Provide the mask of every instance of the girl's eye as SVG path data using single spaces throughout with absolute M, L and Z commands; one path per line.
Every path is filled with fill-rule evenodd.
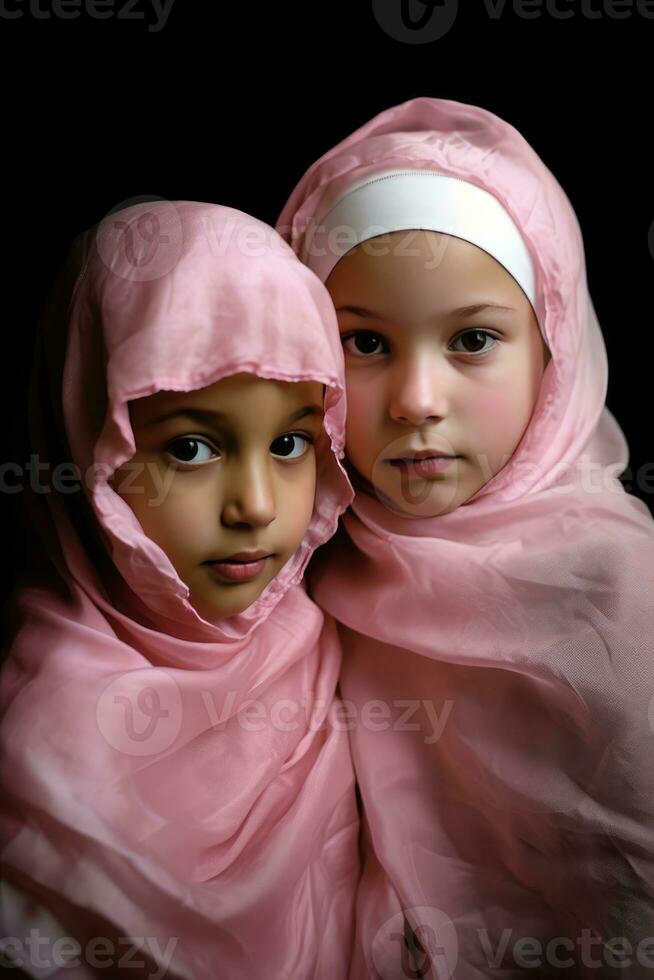
M 473 329 L 459 335 L 454 342 L 463 341 L 466 345 L 470 344 L 473 349 L 468 348 L 458 352 L 476 355 L 483 355 L 488 353 L 497 345 L 497 338 L 493 335 L 486 331 L 481 329 Z M 483 345 L 486 340 L 493 341 L 492 345 L 484 349 Z
M 376 348 L 384 344 L 383 339 L 378 335 L 370 331 L 359 331 L 354 333 L 340 336 L 344 348 L 347 352 L 355 356 L 363 357 L 385 352 Z
M 201 449 L 212 452 L 211 448 L 207 443 L 202 440 L 190 437 L 180 437 L 169 443 L 166 448 L 170 455 L 180 462 L 193 464 L 207 462 L 211 456 L 203 458 L 196 455 L 199 449 Z M 179 447 L 174 452 L 174 447 Z
M 287 459 L 297 459 L 305 455 L 308 450 L 308 446 L 314 442 L 313 438 L 307 434 L 293 433 L 287 433 L 275 440 L 271 445 L 271 450 L 274 454 Z

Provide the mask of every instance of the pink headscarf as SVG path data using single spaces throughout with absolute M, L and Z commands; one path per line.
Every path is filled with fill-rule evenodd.
M 524 975 L 535 964 L 534 949 L 514 945 L 530 936 L 542 943 L 541 963 L 576 958 L 576 976 L 604 976 L 591 964 L 601 946 L 582 947 L 589 937 L 628 939 L 636 974 L 638 942 L 654 936 L 654 606 L 654 524 L 644 503 L 625 493 L 617 478 L 629 462 L 627 442 L 605 404 L 608 366 L 603 338 L 588 291 L 582 236 L 572 206 L 550 171 L 514 128 L 483 108 L 440 99 L 418 98 L 381 112 L 313 164 L 293 191 L 276 224 L 298 254 L 310 219 L 363 177 L 388 168 L 426 168 L 469 181 L 496 196 L 521 231 L 535 266 L 537 319 L 552 355 L 530 423 L 510 461 L 467 502 L 450 513 L 424 520 L 396 515 L 384 506 L 368 482 L 354 473 L 356 496 L 339 533 L 319 554 L 309 570 L 310 595 L 343 625 L 344 660 L 340 688 L 351 722 L 350 735 L 364 809 L 365 865 L 358 902 L 358 937 L 351 977 L 406 977 L 402 938 L 404 916 L 430 956 L 418 954 L 424 977 L 469 979 Z M 562 944 L 545 951 L 547 940 L 559 937 Z
M 353 493 L 341 465 L 345 410 L 342 354 L 333 308 L 326 289 L 270 227 L 231 208 L 190 202 L 157 202 L 123 210 L 76 240 L 40 326 L 31 402 L 32 450 L 51 465 L 71 459 L 80 469 L 84 494 L 44 493 L 31 497 L 34 543 L 46 558 L 16 594 L 13 615 L 16 632 L 0 677 L 2 780 L 7 795 L 0 814 L 2 872 L 12 884 L 34 896 L 83 943 L 97 935 L 156 938 L 162 952 L 176 938 L 171 960 L 146 940 L 145 953 L 179 977 L 345 979 L 351 953 L 358 860 L 358 817 L 348 735 L 332 722 L 341 656 L 335 624 L 307 596 L 302 577 L 311 553 L 331 536 Z M 191 391 L 241 371 L 285 381 L 311 380 L 325 384 L 325 435 L 317 443 L 317 491 L 311 523 L 297 551 L 249 608 L 230 618 L 208 623 L 188 603 L 189 592 L 164 552 L 147 536 L 126 502 L 107 483 L 107 477 L 135 452 L 127 402 L 160 390 Z M 24 939 L 35 922 L 9 901 L 5 929 Z

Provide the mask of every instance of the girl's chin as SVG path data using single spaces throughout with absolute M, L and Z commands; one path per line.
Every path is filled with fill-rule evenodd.
M 373 489 L 373 493 L 382 504 L 399 516 L 409 519 L 437 517 L 454 509 L 457 505 L 452 499 L 451 493 L 446 494 L 439 499 L 440 495 L 432 491 L 421 494 L 416 493 L 412 499 L 396 492 L 395 488 L 385 488 L 378 487 Z
M 215 623 L 223 619 L 241 614 L 258 599 L 264 588 L 249 590 L 246 598 L 243 592 L 243 586 L 239 586 L 242 595 L 237 600 L 213 603 L 208 600 L 195 601 L 189 600 L 197 613 L 207 622 Z

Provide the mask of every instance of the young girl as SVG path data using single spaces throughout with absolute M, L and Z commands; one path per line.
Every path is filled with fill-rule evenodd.
M 161 202 L 127 208 L 77 240 L 42 323 L 32 387 L 31 436 L 43 491 L 30 494 L 34 565 L 14 598 L 12 641 L 0 676 L 3 803 L 1 811 L 4 957 L 33 976 L 146 976 L 345 979 L 351 954 L 358 861 L 358 815 L 347 733 L 333 716 L 341 654 L 335 626 L 308 598 L 301 578 L 312 551 L 330 537 L 353 494 L 342 465 L 345 413 L 342 353 L 329 293 L 271 228 L 231 208 L 188 202 Z
M 629 462 L 625 437 L 605 405 L 608 367 L 604 342 L 588 290 L 581 232 L 569 201 L 551 173 L 514 128 L 480 107 L 420 97 L 381 113 L 313 164 L 290 196 L 277 225 L 303 261 L 325 281 L 336 307 L 345 355 L 348 408 L 346 451 L 357 496 L 337 535 L 316 559 L 309 576 L 310 595 L 342 624 L 344 655 L 341 685 L 363 805 L 364 868 L 357 904 L 357 942 L 350 978 L 424 976 L 431 980 L 548 975 L 643 977 L 654 967 L 654 676 L 652 669 L 654 526 L 644 503 L 626 494 L 617 478 Z

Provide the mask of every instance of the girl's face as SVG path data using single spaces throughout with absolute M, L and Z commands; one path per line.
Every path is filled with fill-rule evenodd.
M 146 534 L 161 547 L 190 591 L 189 600 L 202 617 L 209 621 L 238 614 L 250 605 L 296 551 L 312 518 L 316 481 L 315 442 L 322 436 L 323 386 L 315 382 L 289 383 L 239 373 L 192 392 L 162 391 L 129 403 L 130 415 L 137 450 L 133 458 L 118 469 L 110 481 L 136 515 Z M 216 568 L 211 564 L 239 553 L 260 551 L 267 556 L 246 579 L 234 579 L 236 562 Z
M 509 273 L 487 252 L 461 239 L 431 231 L 401 231 L 368 240 L 347 253 L 333 269 L 326 284 L 336 307 L 345 359 L 348 409 L 346 450 L 350 462 L 370 482 L 387 505 L 405 516 L 429 517 L 450 512 L 474 495 L 509 460 L 529 422 L 549 355 L 527 296 Z M 456 457 L 446 462 L 417 467 L 405 458 L 426 449 Z

